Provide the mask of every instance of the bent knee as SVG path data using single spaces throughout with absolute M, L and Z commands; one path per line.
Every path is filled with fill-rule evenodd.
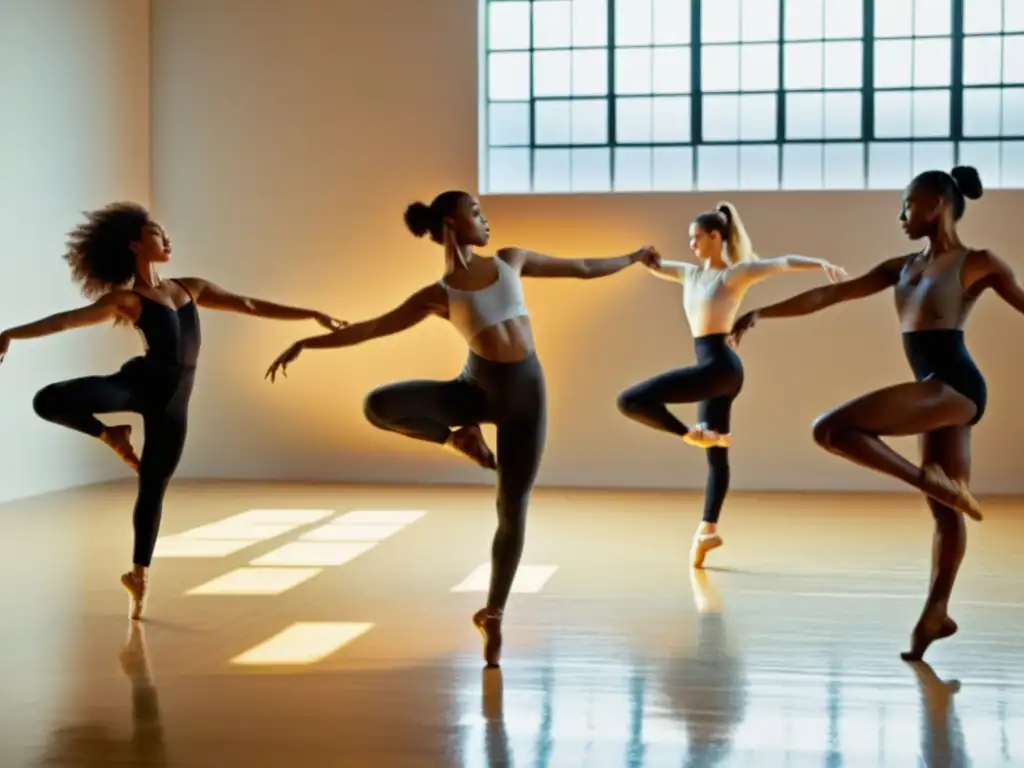
M 50 419 L 59 412 L 60 392 L 58 385 L 51 384 L 38 391 L 33 398 L 32 404 L 34 412 L 40 417 L 44 419 Z
M 626 390 L 618 395 L 617 402 L 618 409 L 622 414 L 629 415 L 645 410 L 646 405 L 646 400 L 638 393 L 633 390 Z
M 812 435 L 815 443 L 824 448 L 828 449 L 834 446 L 838 435 L 842 432 L 843 428 L 840 422 L 833 413 L 827 413 L 819 416 L 814 420 L 812 427 Z
M 363 403 L 363 412 L 368 421 L 375 425 L 381 425 L 389 411 L 389 399 L 385 390 L 381 389 L 374 389 L 365 396 Z

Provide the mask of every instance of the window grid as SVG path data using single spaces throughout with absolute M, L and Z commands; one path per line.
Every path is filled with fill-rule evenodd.
M 903 184 L 907 174 L 892 169 L 886 178 L 873 179 L 871 170 L 905 162 L 912 166 L 962 162 L 978 165 L 989 186 L 1024 186 L 1024 14 L 1003 0 L 998 20 L 977 11 L 994 0 L 948 0 L 948 24 L 934 15 L 918 17 L 922 0 L 888 0 L 881 19 L 876 13 L 881 0 L 860 0 L 860 36 L 854 29 L 831 35 L 824 29 L 828 0 L 821 1 L 822 31 L 817 39 L 786 34 L 786 0 L 779 0 L 777 35 L 755 39 L 703 41 L 702 0 L 689 0 L 689 35 L 658 36 L 656 10 L 673 0 L 640 0 L 650 11 L 650 34 L 643 40 L 620 39 L 616 24 L 623 0 L 486 0 L 486 12 L 500 5 L 529 6 L 529 28 L 526 48 L 528 90 L 520 102 L 527 110 L 528 134 L 523 141 L 495 142 L 492 125 L 502 116 L 493 105 L 516 101 L 491 95 L 491 66 L 494 53 L 515 53 L 520 48 L 486 45 L 485 75 L 488 79 L 488 167 L 499 149 L 525 152 L 527 178 L 520 185 L 496 183 L 492 167 L 484 185 L 488 192 L 581 191 L 591 192 L 714 189 L 751 189 L 891 188 Z M 787 88 L 787 45 L 818 44 L 824 63 L 829 43 L 858 43 L 861 51 L 860 87 L 829 87 L 823 70 L 821 88 Z M 801 97 L 820 93 L 822 121 L 828 121 L 826 101 L 831 94 L 858 94 L 860 111 L 859 136 L 847 125 L 848 135 L 792 135 L 786 120 Z M 572 16 L 578 4 L 593 9 L 599 3 L 606 15 L 602 40 L 576 43 L 574 25 L 567 46 L 537 45 L 538 6 L 563 7 Z M 564 144 L 538 138 L 538 105 L 566 103 L 572 125 L 575 107 L 586 101 L 605 104 L 604 141 L 578 141 L 572 128 Z M 706 99 L 733 100 L 733 112 L 741 115 L 743 99 L 753 94 L 772 95 L 775 107 L 773 137 L 765 126 L 753 137 L 738 126 L 734 136 L 719 137 L 706 133 Z M 745 45 L 776 45 L 776 89 L 746 89 L 741 76 Z M 741 62 L 736 89 L 709 88 L 703 70 L 705 51 L 731 47 Z M 587 50 L 605 53 L 605 93 L 576 93 L 574 53 Z M 569 63 L 568 86 L 563 94 L 537 93 L 537 54 L 563 53 Z M 736 183 L 702 186 L 701 157 L 727 158 L 721 152 L 734 153 Z M 804 158 L 819 154 L 819 183 L 786 185 L 786 157 L 801 152 Z M 775 154 L 775 183 L 750 186 L 743 181 L 743 158 L 759 153 L 762 161 Z M 678 124 L 658 135 L 655 111 L 673 100 L 675 108 L 690 103 L 685 139 Z M 568 164 L 569 182 L 548 189 L 538 188 L 537 180 L 552 152 Z M 659 56 L 664 52 L 677 63 L 688 59 L 689 84 L 666 87 L 658 68 Z M 859 153 L 856 183 L 826 184 L 826 171 L 845 150 L 845 163 Z M 634 73 L 638 62 L 650 59 L 647 86 L 618 87 L 619 64 L 631 57 Z M 666 187 L 655 178 L 667 159 L 679 174 L 685 157 L 687 182 Z M 596 167 L 608 166 L 580 186 L 575 182 L 574 163 L 585 160 Z M 621 167 L 629 156 L 634 171 L 646 164 L 640 182 L 621 183 Z M 893 23 L 895 5 L 910 9 L 910 26 Z M 990 71 L 997 51 L 997 71 L 979 75 L 979 51 L 986 52 Z M 649 113 L 631 138 L 627 113 Z M 929 47 L 934 61 L 948 57 L 949 69 L 943 74 L 927 65 Z M 985 130 L 974 128 L 984 117 L 990 123 Z M 902 67 L 888 67 L 901 58 Z

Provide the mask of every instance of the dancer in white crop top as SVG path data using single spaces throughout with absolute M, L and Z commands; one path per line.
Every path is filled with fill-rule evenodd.
M 446 265 L 444 278 L 420 290 L 395 309 L 376 318 L 349 326 L 335 333 L 300 341 L 284 352 L 267 371 L 272 379 L 305 349 L 349 346 L 409 329 L 432 315 L 448 319 L 465 338 L 471 353 L 462 374 L 450 381 L 411 381 L 392 384 L 371 391 L 363 407 L 368 420 L 377 427 L 416 439 L 450 446 L 485 467 L 498 470 L 498 528 L 493 541 L 491 582 L 486 607 L 474 614 L 473 622 L 484 637 L 484 655 L 488 665 L 498 665 L 501 647 L 501 620 L 523 548 L 528 500 L 539 467 L 546 436 L 546 397 L 543 373 L 536 352 L 520 277 L 596 278 L 611 275 L 639 262 L 656 269 L 661 261 L 653 248 L 643 248 L 627 255 L 610 258 L 560 259 L 517 248 L 502 249 L 493 257 L 479 256 L 472 248 L 487 246 L 491 230 L 478 201 L 466 192 L 452 191 L 439 195 L 430 205 L 415 202 L 404 215 L 409 229 L 418 237 L 429 234 L 434 242 L 444 246 Z M 497 426 L 497 461 L 485 442 L 479 426 L 489 422 Z
M 647 426 L 682 437 L 685 442 L 706 449 L 708 467 L 703 518 L 695 536 L 690 558 L 694 567 L 701 567 L 707 552 L 723 544 L 716 527 L 731 478 L 727 452 L 731 441 L 730 422 L 732 404 L 743 386 L 743 367 L 729 336 L 744 294 L 755 283 L 773 276 L 797 270 L 822 269 L 833 283 L 844 278 L 843 270 L 825 261 L 802 256 L 784 256 L 762 260 L 756 256 L 734 206 L 723 202 L 716 210 L 698 215 L 690 226 L 690 246 L 700 263 L 664 262 L 652 268 L 658 276 L 683 283 L 683 308 L 695 339 L 697 365 L 664 373 L 623 391 L 617 404 L 624 415 Z M 667 404 L 698 402 L 698 423 L 688 428 L 666 408 Z

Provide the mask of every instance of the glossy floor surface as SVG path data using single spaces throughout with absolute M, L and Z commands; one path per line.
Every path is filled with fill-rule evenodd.
M 482 604 L 493 515 L 490 492 L 476 489 L 393 489 L 181 482 L 171 489 L 154 570 L 148 620 L 131 628 L 118 577 L 128 562 L 132 487 L 124 485 L 79 490 L 0 506 L 0 601 L 5 615 L 0 642 L 0 765 L 281 767 L 498 766 L 756 766 L 887 767 L 1024 765 L 1024 501 L 988 500 L 985 523 L 970 525 L 968 554 L 951 609 L 962 631 L 931 648 L 928 667 L 899 660 L 926 586 L 931 530 L 925 506 L 911 496 L 734 495 L 723 516 L 725 547 L 710 554 L 707 571 L 695 577 L 686 564 L 687 545 L 701 508 L 695 495 L 542 491 L 535 494 L 523 566 L 506 617 L 506 648 L 502 670 L 483 670 L 470 614 Z

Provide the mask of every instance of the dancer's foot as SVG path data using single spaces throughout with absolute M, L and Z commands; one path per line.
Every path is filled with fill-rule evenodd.
M 683 441 L 693 446 L 702 448 L 721 447 L 729 448 L 731 441 L 731 434 L 722 434 L 710 429 L 705 425 L 699 424 L 691 428 L 687 434 L 682 437 Z
M 148 589 L 148 579 L 133 572 L 126 572 L 121 577 L 121 583 L 130 596 L 130 619 L 137 620 L 141 619 L 145 605 Z
M 977 521 L 981 521 L 983 517 L 980 504 L 970 492 L 966 484 L 962 481 L 951 479 L 938 464 L 930 464 L 923 467 L 924 481 L 922 489 L 924 493 L 937 501 L 958 511 Z
M 935 641 L 952 636 L 958 631 L 958 626 L 955 621 L 943 613 L 935 616 L 922 619 L 914 629 L 911 640 L 911 649 L 901 653 L 901 658 L 905 661 L 921 661 L 928 647 Z
M 455 450 L 469 458 L 483 468 L 493 470 L 497 468 L 496 458 L 485 442 L 481 429 L 478 425 L 471 425 L 452 431 L 447 444 Z
M 698 532 L 694 537 L 691 548 L 691 563 L 694 568 L 702 568 L 706 555 L 711 551 L 723 545 L 723 541 L 721 537 L 717 532 L 705 533 Z
M 134 471 L 138 472 L 140 463 L 130 440 L 132 429 L 130 425 L 122 425 L 118 426 L 106 427 L 99 439 L 108 446 Z
M 502 645 L 502 611 L 498 609 L 484 608 L 474 614 L 472 621 L 482 636 L 484 643 L 483 654 L 485 662 L 488 667 L 499 667 Z

